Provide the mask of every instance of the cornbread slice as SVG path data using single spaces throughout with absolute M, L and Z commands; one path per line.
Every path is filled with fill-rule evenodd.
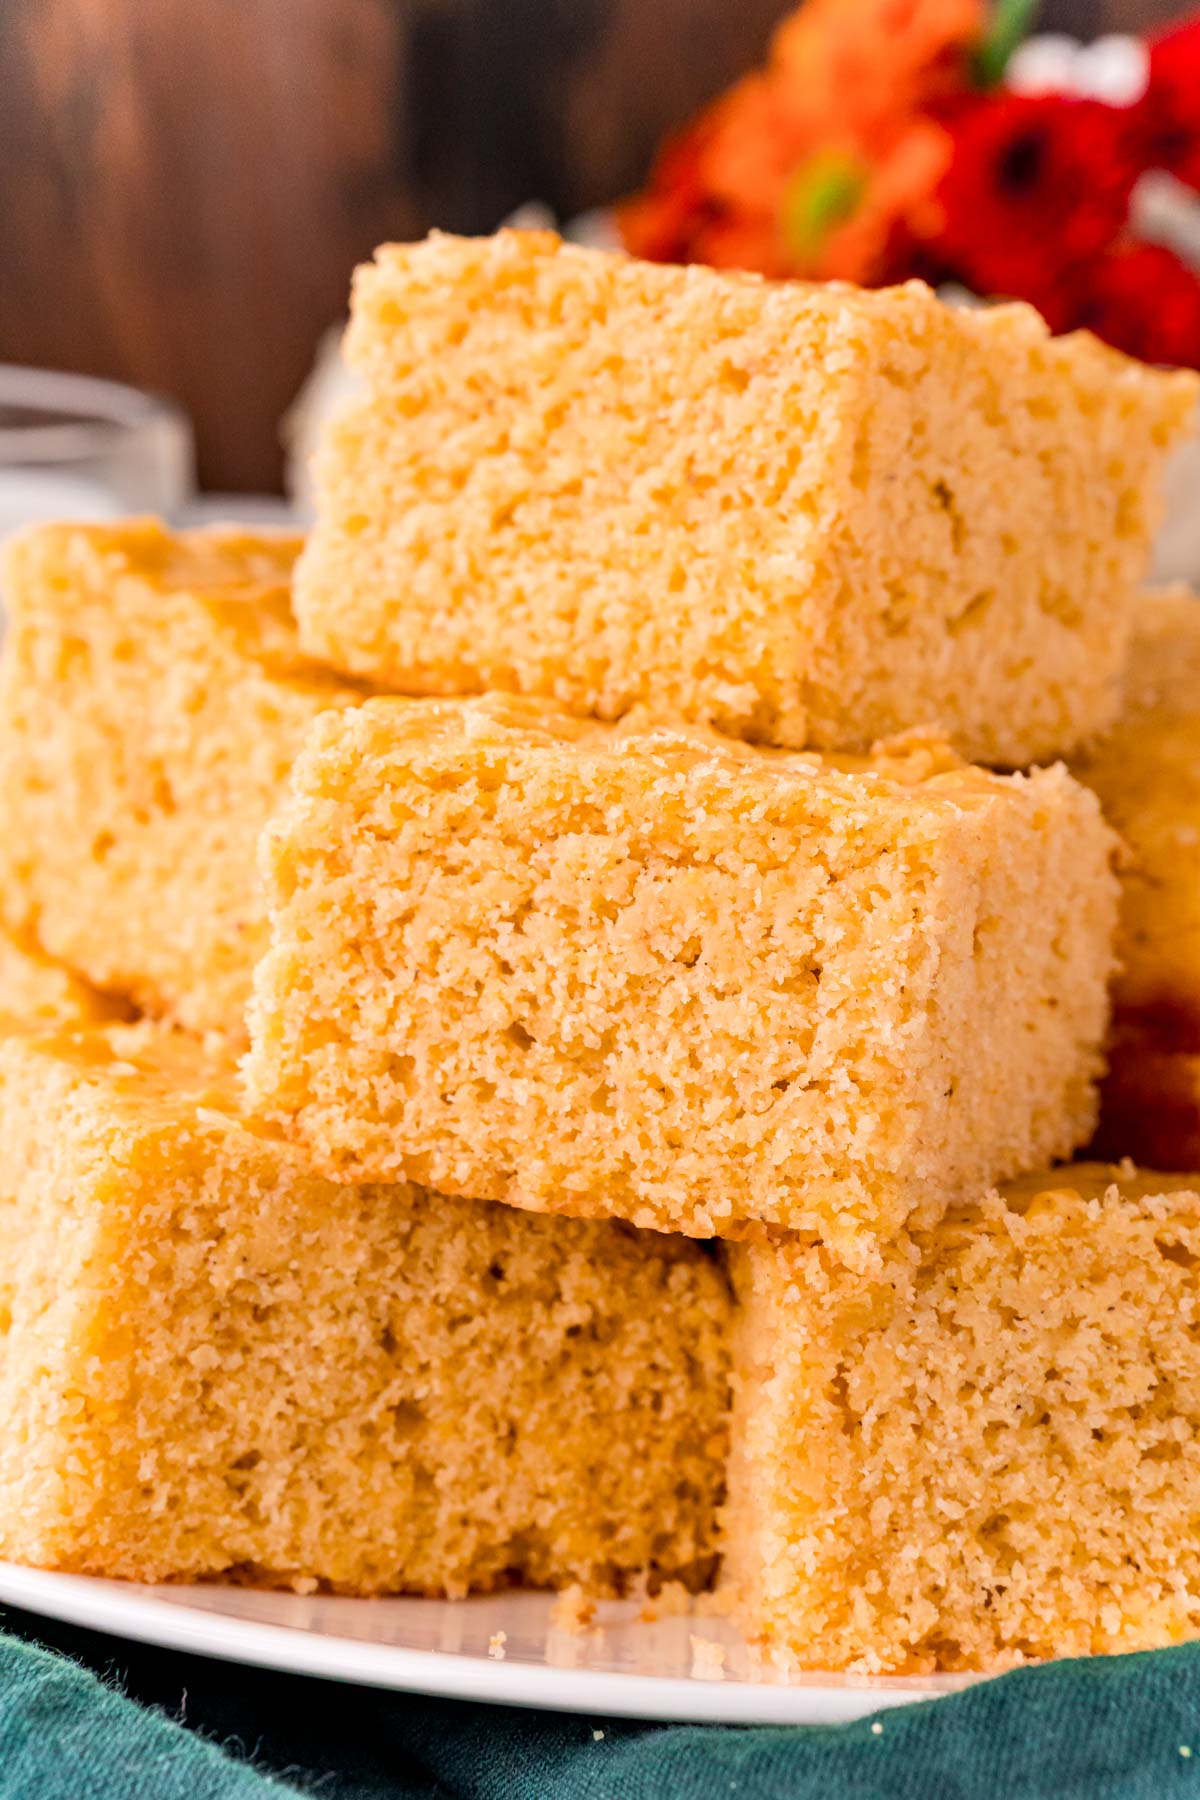
M 1200 1629 L 1200 1175 L 1169 1177 L 1086 1164 L 1028 1177 L 888 1246 L 881 1270 L 856 1275 L 821 1248 L 788 1243 L 732 1247 L 737 1311 L 734 1419 L 723 1575 L 744 1625 L 779 1666 L 894 1672 L 997 1668 L 1032 1658 L 1140 1649 L 1172 1643 Z
M 767 751 L 676 729 L 626 730 L 570 718 L 533 701 L 494 696 L 469 702 L 380 700 L 318 721 L 294 770 L 289 800 L 263 838 L 273 939 L 257 974 L 246 1073 L 252 1101 L 336 1179 L 415 1179 L 446 1192 L 699 1234 L 725 1234 L 752 1220 L 821 1233 L 847 1252 L 897 1228 L 917 1199 L 941 1201 L 1070 1150 L 1091 1132 L 1116 901 L 1111 837 L 1093 797 L 1058 769 L 1007 779 L 961 765 L 944 744 L 913 738 L 870 760 Z
M 0 1347 L 0 1558 L 148 1581 L 220 1574 L 261 1583 L 458 1593 L 519 1577 L 534 1583 L 614 1583 L 635 1570 L 700 1580 L 711 1568 L 725 1448 L 729 1295 L 724 1274 L 700 1246 L 615 1225 L 546 1219 L 399 1187 L 323 1183 L 238 1109 L 232 1072 L 155 1026 L 9 1041 L 0 1046 L 0 1294 L 6 1325 Z
M 1032 309 L 950 310 L 919 283 L 876 292 L 650 264 L 564 245 L 553 234 L 505 232 L 479 241 L 436 235 L 417 245 L 386 247 L 357 275 L 347 353 L 368 391 L 332 429 L 317 468 L 318 525 L 297 571 L 297 618 L 310 653 L 402 692 L 445 696 L 494 689 L 551 697 L 569 710 L 613 718 L 635 708 L 715 723 L 731 734 L 783 745 L 866 749 L 878 737 L 936 720 L 972 759 L 1015 766 L 1059 754 L 1113 719 L 1135 584 L 1145 573 L 1160 462 L 1191 425 L 1196 379 L 1150 371 L 1082 335 L 1052 340 Z
M 15 1030 L 45 1031 L 58 1026 L 77 1028 L 117 1021 L 129 1017 L 129 1009 L 116 998 L 96 991 L 66 968 L 0 929 L 0 1032 Z
M 11 543 L 2 584 L 11 621 L 0 667 L 0 917 L 99 986 L 128 994 L 142 1011 L 172 1015 L 194 1028 L 240 1032 L 251 968 L 266 934 L 255 868 L 255 843 L 309 722 L 324 708 L 353 704 L 361 694 L 299 653 L 290 609 L 289 580 L 300 539 L 224 528 L 173 535 L 153 521 L 117 525 L 37 527 Z
M 1120 969 L 1114 988 L 1116 1025 L 1104 1089 L 1099 1144 L 1107 1153 L 1129 1155 L 1158 1167 L 1189 1169 L 1200 1165 L 1200 603 L 1183 588 L 1142 595 L 1130 661 L 1126 709 L 1110 736 L 1074 765 L 1079 778 L 1095 789 L 1106 814 L 1131 851 L 1123 876 L 1118 946 Z

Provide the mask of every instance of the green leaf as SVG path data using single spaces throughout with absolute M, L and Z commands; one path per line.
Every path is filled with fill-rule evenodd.
M 1039 0 L 997 0 L 990 17 L 987 29 L 972 56 L 972 77 L 977 87 L 988 88 L 999 84 L 1002 80 L 1011 57 L 1030 32 L 1038 9 Z
M 830 232 L 853 216 L 866 191 L 868 172 L 864 164 L 843 150 L 819 151 L 798 167 L 789 180 L 782 199 L 780 223 L 785 242 L 801 261 L 811 260 L 819 253 Z

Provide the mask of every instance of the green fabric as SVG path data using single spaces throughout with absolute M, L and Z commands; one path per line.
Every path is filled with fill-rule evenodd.
M 4 1635 L 0 1640 L 0 1792 L 6 1800 L 92 1800 L 146 1800 L 186 1795 L 195 1800 L 252 1800 L 285 1794 L 290 1790 L 238 1763 L 159 1714 L 131 1704 L 70 1660 Z
M 0 1800 L 281 1800 L 302 1794 L 328 1800 L 785 1800 L 1200 1800 L 1200 1645 L 1149 1655 L 1062 1664 L 1013 1674 L 940 1701 L 893 1711 L 848 1727 L 803 1729 L 675 1727 L 488 1708 L 382 1693 L 237 1667 L 136 1646 L 8 1612 L 0 1645 Z M 103 1680 L 31 1640 L 78 1657 Z

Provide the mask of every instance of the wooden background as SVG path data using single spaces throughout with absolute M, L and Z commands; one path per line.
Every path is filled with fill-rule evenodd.
M 342 314 L 350 267 L 383 238 L 418 235 L 430 226 L 486 231 L 521 201 L 541 197 L 563 215 L 607 200 L 637 183 L 662 132 L 758 58 L 787 0 L 0 0 L 0 359 L 108 375 L 175 395 L 195 419 L 205 486 L 268 489 L 279 482 L 278 418 L 307 372 L 319 331 Z M 1040 26 L 1092 36 L 1103 30 L 1140 28 L 1178 12 L 1178 0 L 1044 0 Z

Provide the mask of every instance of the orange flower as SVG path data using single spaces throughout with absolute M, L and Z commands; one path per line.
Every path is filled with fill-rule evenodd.
M 916 118 L 904 129 L 881 159 L 867 170 L 862 194 L 844 219 L 834 223 L 810 260 L 797 271 L 818 279 L 841 279 L 869 286 L 903 278 L 903 261 L 914 237 L 921 237 L 931 222 L 933 198 L 950 161 L 953 143 L 948 133 L 931 120 Z
M 774 217 L 777 197 L 799 161 L 823 140 L 795 108 L 785 87 L 770 73 L 746 77 L 710 108 L 701 154 L 701 178 L 709 194 L 722 205 Z
M 752 268 L 772 276 L 833 277 L 865 281 L 884 279 L 895 260 L 895 245 L 906 238 L 945 171 L 949 142 L 946 132 L 921 109 L 964 85 L 967 58 L 984 31 L 982 0 L 809 0 L 777 29 L 766 69 L 737 83 L 662 152 L 646 191 L 618 208 L 618 225 L 629 250 L 646 257 Z
M 727 267 L 749 267 L 774 276 L 792 272 L 777 226 L 779 198 L 793 169 L 812 147 L 812 141 L 798 134 L 776 84 L 763 74 L 746 77 L 711 106 L 687 130 L 664 146 L 647 191 L 617 206 L 617 220 L 624 243 L 635 254 L 655 260 L 699 261 Z
M 813 136 L 852 133 L 865 148 L 881 132 L 888 137 L 901 115 L 914 113 L 961 88 L 967 58 L 983 34 L 986 20 L 982 0 L 809 0 L 778 27 L 771 47 L 770 67 L 795 106 L 803 110 Z

